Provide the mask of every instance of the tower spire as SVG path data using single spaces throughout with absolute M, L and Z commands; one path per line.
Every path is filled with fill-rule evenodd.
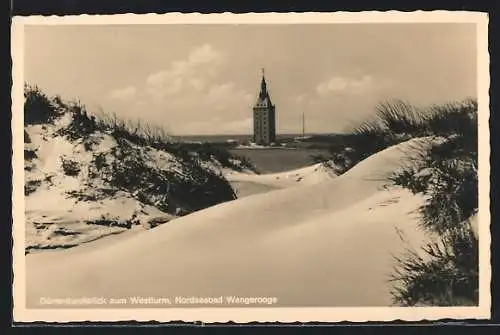
M 268 94 L 267 91 L 267 86 L 265 78 L 265 73 L 264 68 L 261 68 L 262 77 L 261 84 L 261 88 L 260 97 L 264 98 Z

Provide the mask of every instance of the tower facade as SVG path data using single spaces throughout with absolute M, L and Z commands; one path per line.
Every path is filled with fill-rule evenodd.
M 253 108 L 253 142 L 260 145 L 268 145 L 276 141 L 276 131 L 275 108 L 271 101 L 269 93 L 267 89 L 267 85 L 264 74 L 264 70 L 262 70 L 262 77 L 260 90 L 258 98 Z

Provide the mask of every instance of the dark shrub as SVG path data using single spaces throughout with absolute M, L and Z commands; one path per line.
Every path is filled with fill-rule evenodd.
M 28 161 L 30 161 L 38 157 L 35 150 L 24 149 L 24 159 Z
M 86 107 L 79 102 L 73 102 L 68 108 L 71 114 L 72 118 L 70 123 L 68 127 L 62 130 L 63 134 L 68 136 L 70 139 L 75 140 L 83 137 L 86 141 L 84 143 L 85 149 L 89 151 L 91 150 L 91 144 L 87 141 L 90 134 L 92 134 L 98 129 L 98 125 L 95 116 L 91 115 L 87 112 Z
M 135 194 L 138 200 L 144 203 L 153 205 L 166 212 L 174 214 L 180 209 L 190 212 L 205 208 L 222 202 L 235 199 L 234 193 L 230 185 L 225 178 L 202 166 L 199 159 L 194 157 L 181 161 L 183 174 L 172 171 L 164 170 L 148 165 L 138 149 L 126 142 L 120 142 L 120 147 L 114 150 L 115 158 L 111 164 L 102 165 L 101 173 L 110 176 L 108 181 L 111 186 Z
M 28 181 L 25 183 L 24 190 L 25 196 L 27 196 L 36 191 L 36 189 L 40 186 L 41 186 L 42 181 L 40 180 L 30 180 L 32 181 Z
M 64 173 L 68 176 L 77 176 L 79 173 L 80 172 L 80 168 L 78 163 L 79 162 L 68 159 L 65 159 L 61 157 L 62 166 Z
M 25 100 L 24 105 L 24 124 L 27 125 L 47 123 L 53 122 L 56 118 L 60 116 L 61 114 L 52 104 L 48 97 L 36 86 L 30 86 L 27 84 L 25 84 L 24 89 L 24 96 Z

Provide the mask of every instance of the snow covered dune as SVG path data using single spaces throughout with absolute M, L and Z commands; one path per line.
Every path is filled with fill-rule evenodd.
M 220 204 L 171 221 L 166 224 L 113 243 L 102 243 L 91 249 L 90 245 L 61 251 L 27 255 L 27 289 L 28 307 L 38 307 L 39 297 L 167 297 L 174 303 L 176 297 L 217 297 L 234 295 L 248 297 L 276 297 L 278 306 L 387 306 L 391 304 L 389 276 L 393 265 L 392 255 L 397 255 L 410 245 L 418 247 L 426 238 L 416 225 L 417 217 L 411 213 L 424 199 L 412 195 L 406 190 L 395 188 L 385 189 L 386 176 L 400 166 L 411 143 L 420 140 L 413 140 L 384 150 L 366 159 L 343 175 L 313 183 L 305 183 Z

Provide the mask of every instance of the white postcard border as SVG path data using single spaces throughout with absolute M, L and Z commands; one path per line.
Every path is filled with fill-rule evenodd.
M 490 213 L 489 190 L 490 185 L 489 143 L 489 68 L 488 39 L 488 17 L 486 13 L 459 11 L 405 12 L 390 11 L 382 12 L 289 13 L 207 14 L 194 13 L 94 15 L 12 17 L 11 42 L 13 83 L 12 90 L 13 176 L 13 280 L 14 322 L 32 322 L 36 321 L 55 322 L 102 321 L 183 321 L 187 322 L 200 321 L 206 323 L 231 321 L 240 323 L 253 322 L 328 322 L 351 321 L 355 322 L 405 320 L 409 321 L 451 319 L 488 319 L 490 315 L 491 298 L 490 285 L 491 276 L 490 253 Z M 480 294 L 478 307 L 387 307 L 368 308 L 364 307 L 336 308 L 224 308 L 220 307 L 208 308 L 128 309 L 26 309 L 24 237 L 24 159 L 22 155 L 24 143 L 23 138 L 23 75 L 24 25 L 104 25 L 161 24 L 321 24 L 400 23 L 411 23 L 452 23 L 473 23 L 477 24 L 479 129 L 479 192 Z

